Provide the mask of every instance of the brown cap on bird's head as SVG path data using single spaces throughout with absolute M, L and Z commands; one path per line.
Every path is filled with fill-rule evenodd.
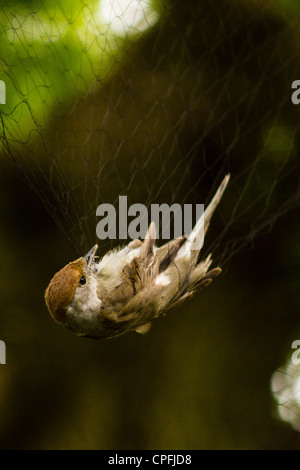
M 70 305 L 74 297 L 75 292 L 80 280 L 83 275 L 83 267 L 87 265 L 83 258 L 79 258 L 79 259 L 70 263 L 54 275 L 45 292 L 45 301 L 49 312 L 55 321 L 59 323 L 63 323 L 68 306 Z
M 63 323 L 65 318 L 66 312 L 74 297 L 75 292 L 83 275 L 84 268 L 90 268 L 93 262 L 95 254 L 99 245 L 95 245 L 86 255 L 68 264 L 62 269 L 54 275 L 45 292 L 45 301 L 49 312 L 55 321 L 59 323 Z

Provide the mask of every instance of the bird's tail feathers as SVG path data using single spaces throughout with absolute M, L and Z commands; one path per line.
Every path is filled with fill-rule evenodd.
M 191 232 L 187 237 L 187 241 L 186 242 L 179 251 L 178 257 L 190 257 L 193 250 L 194 252 L 194 259 L 197 260 L 200 251 L 204 243 L 204 239 L 211 220 L 212 216 L 220 201 L 228 184 L 230 178 L 230 174 L 227 174 L 224 178 L 213 198 L 208 206 L 199 219 Z

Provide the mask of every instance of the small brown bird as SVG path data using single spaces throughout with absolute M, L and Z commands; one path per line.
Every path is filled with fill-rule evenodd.
M 177 306 L 190 297 L 198 290 L 207 286 L 222 270 L 218 267 L 208 271 L 212 262 L 211 255 L 199 262 L 199 253 L 212 216 L 227 186 L 230 175 L 226 175 L 212 200 L 190 234 L 177 239 L 172 240 L 159 248 L 155 246 L 156 233 L 155 224 L 151 222 L 144 241 L 134 240 L 125 247 L 110 251 L 99 262 L 95 256 L 98 246 L 96 245 L 84 256 L 68 264 L 55 274 L 45 292 L 45 301 L 49 311 L 54 320 L 79 335 L 91 338 L 110 338 L 134 330 L 140 333 L 146 333 L 154 319 Z M 197 240 L 197 249 L 194 248 Z

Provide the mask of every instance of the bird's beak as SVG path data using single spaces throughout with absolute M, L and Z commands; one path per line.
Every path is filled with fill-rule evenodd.
M 97 251 L 98 247 L 97 243 L 96 245 L 82 258 L 87 262 L 87 268 L 91 268 L 90 267 L 94 259 L 94 257 Z

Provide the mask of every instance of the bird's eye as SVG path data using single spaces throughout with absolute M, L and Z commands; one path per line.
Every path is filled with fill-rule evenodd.
M 82 285 L 86 284 L 86 280 L 85 276 L 82 276 L 80 279 L 79 284 Z

